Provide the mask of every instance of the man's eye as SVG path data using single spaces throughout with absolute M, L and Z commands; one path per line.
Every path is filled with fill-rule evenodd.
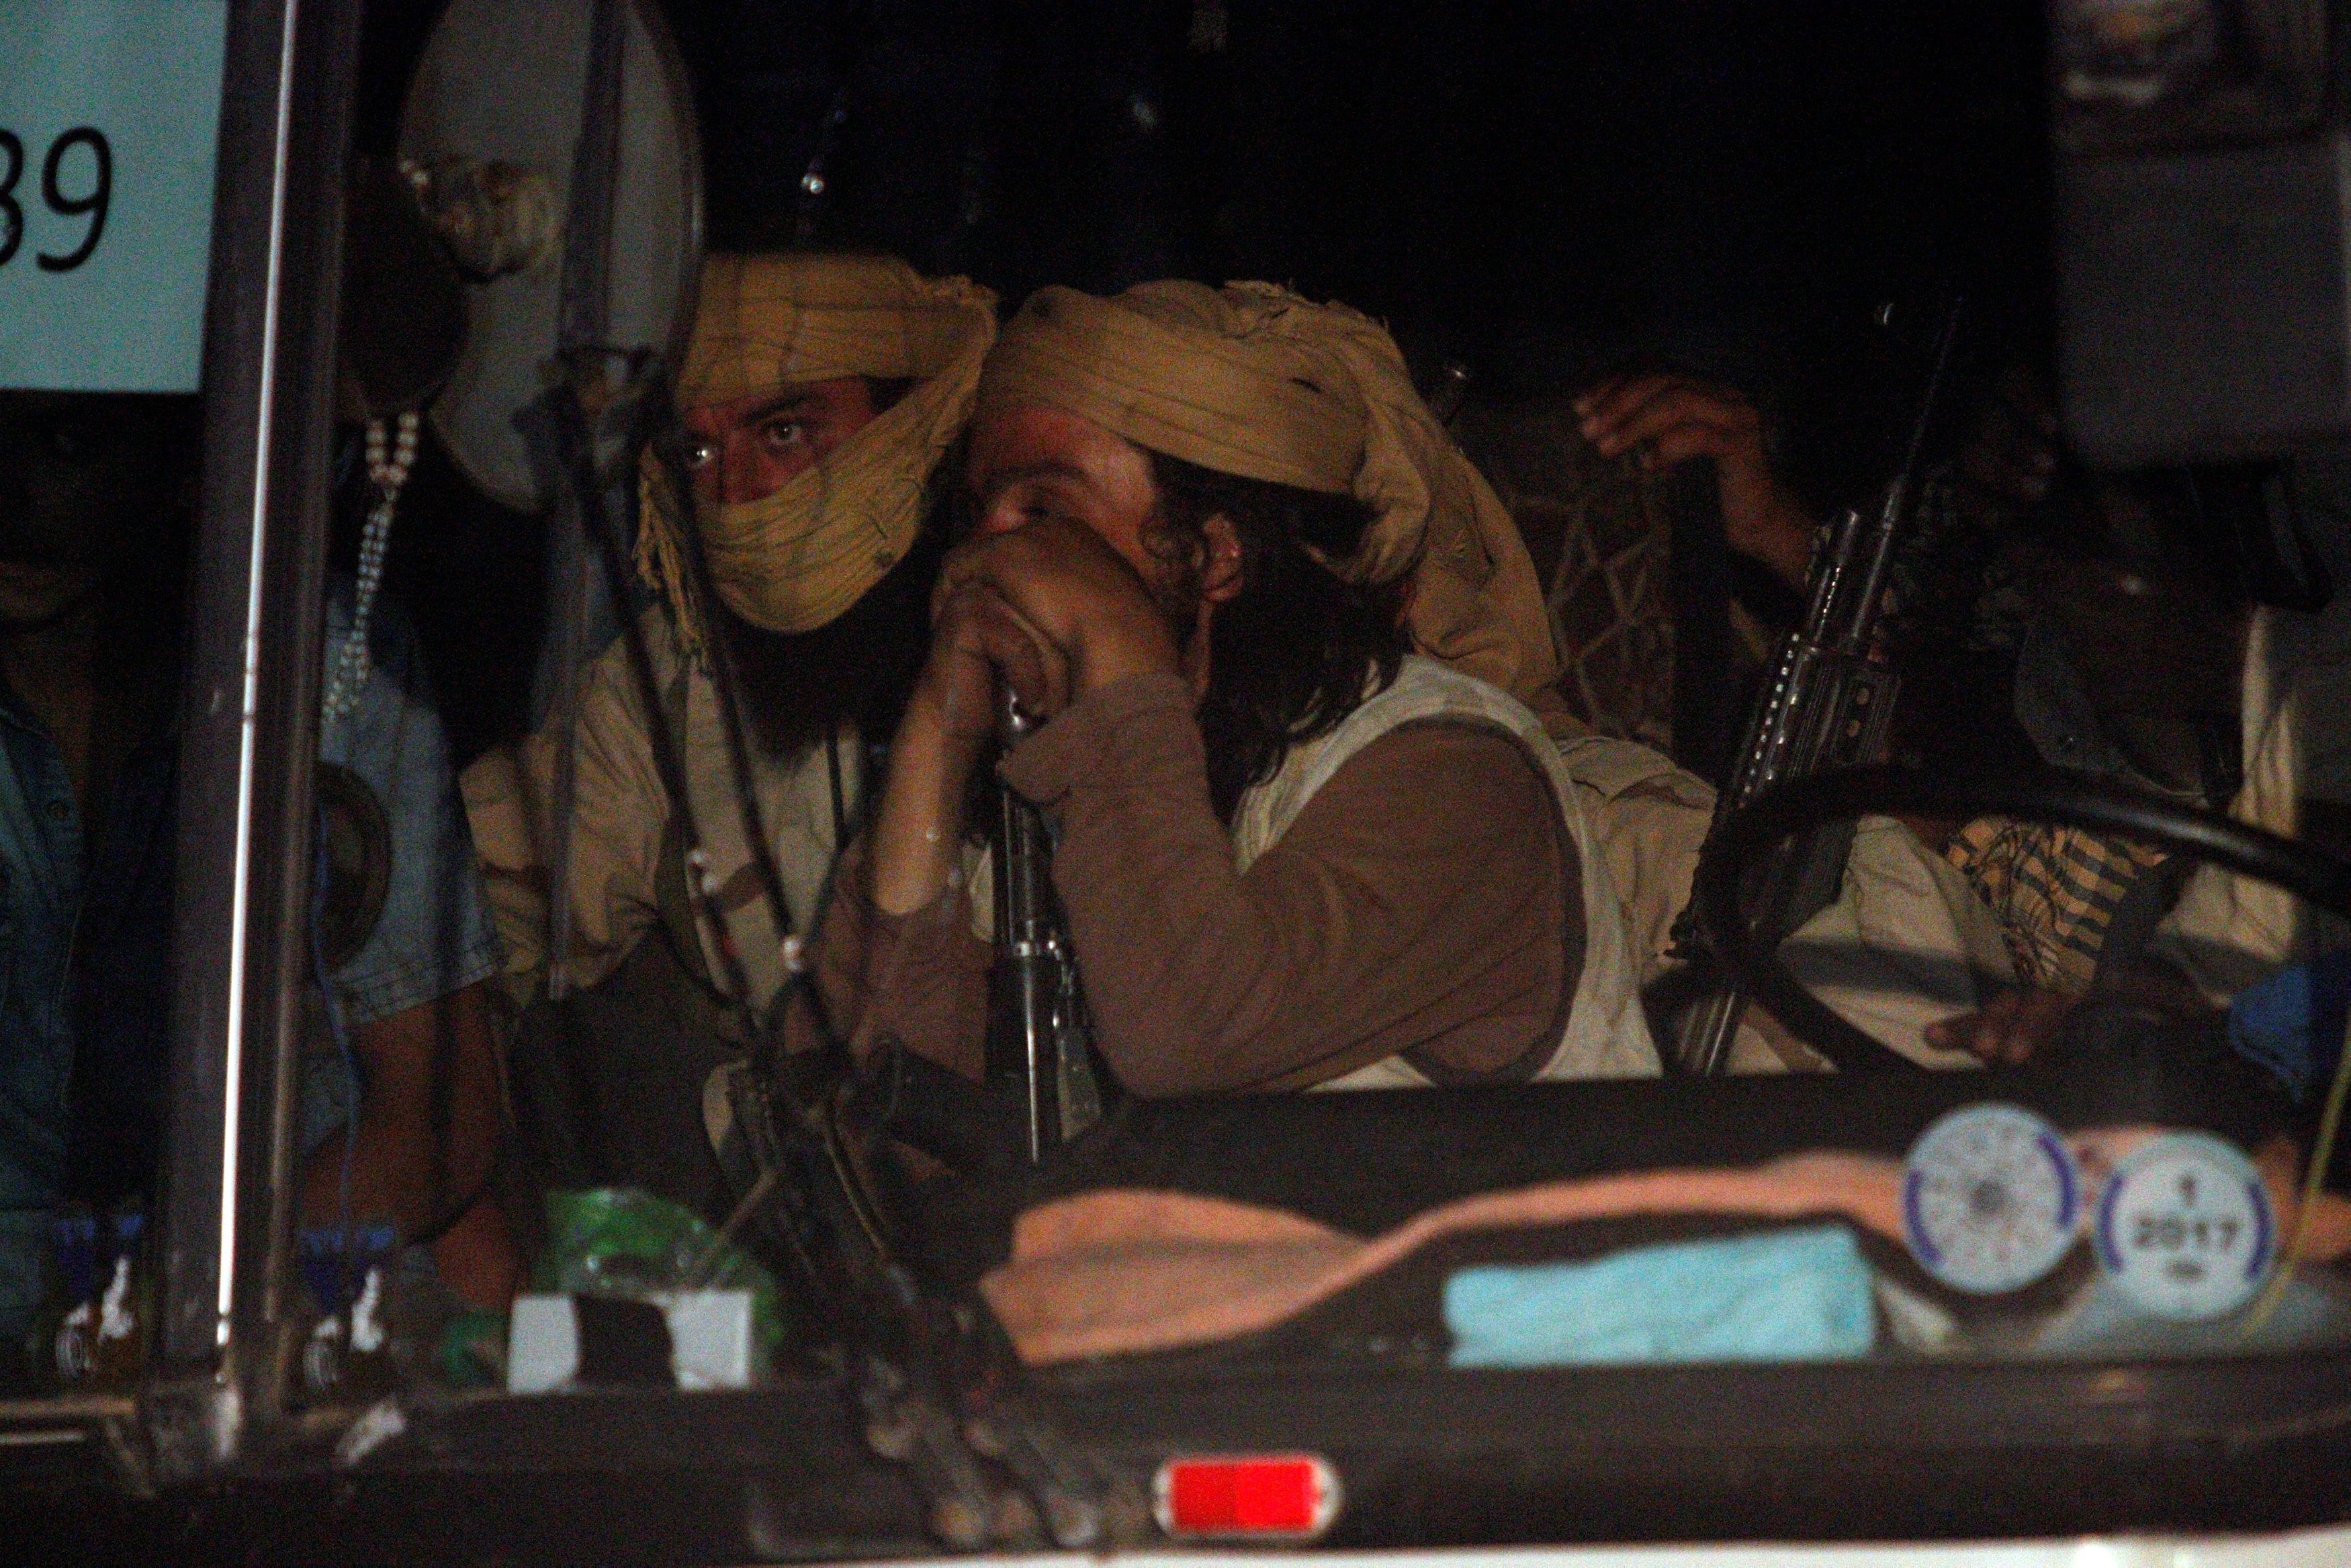
M 770 447 L 782 448 L 799 445 L 808 440 L 808 427 L 804 421 L 794 420 L 772 421 L 759 428 L 763 439 Z
M 716 460 L 716 451 L 715 443 L 701 440 L 690 440 L 685 443 L 684 455 L 687 468 L 692 471 L 699 471 L 706 468 Z

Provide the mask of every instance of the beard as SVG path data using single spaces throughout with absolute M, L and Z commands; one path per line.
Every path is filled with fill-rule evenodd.
M 943 550 L 935 530 L 926 530 L 897 565 L 840 617 L 805 633 L 777 633 L 754 625 L 719 605 L 711 618 L 737 674 L 750 736 L 763 752 L 778 762 L 796 760 L 847 722 L 855 724 L 863 742 L 880 744 L 893 733 L 927 649 L 930 596 Z

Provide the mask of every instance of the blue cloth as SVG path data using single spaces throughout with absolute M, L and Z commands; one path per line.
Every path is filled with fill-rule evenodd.
M 120 763 L 95 842 L 89 842 L 63 755 L 30 711 L 0 687 L 0 1213 L 18 1218 L 5 1227 L 10 1254 L 45 1245 L 47 1207 L 115 1157 L 151 1163 L 160 1134 L 169 1003 L 168 957 L 172 897 L 173 740 L 167 724 L 141 738 Z M 21 1269 L 0 1269 L 0 1329 L 11 1328 L 30 1313 L 25 1293 L 38 1287 Z
M 20 1336 L 38 1309 L 49 1209 L 68 1196 L 108 1204 L 152 1185 L 167 1084 L 176 737 L 167 717 L 132 750 L 116 779 L 96 842 L 87 842 L 67 770 L 56 744 L 25 708 L 0 689 L 0 1335 Z M 501 964 L 443 732 L 412 638 L 381 601 L 370 627 L 373 670 L 350 714 L 324 722 L 319 754 L 357 773 L 382 806 L 393 843 L 384 911 L 367 942 L 332 978 L 346 1024 L 353 1027 L 444 996 L 495 974 Z M 332 1046 L 305 1051 L 300 1137 L 311 1147 L 353 1114 L 360 1088 Z M 327 656 L 331 669 L 351 622 L 348 585 L 341 585 L 327 607 Z
M 2228 1038 L 2235 1051 L 2275 1075 L 2298 1102 L 2306 1102 L 2331 1081 L 2342 1055 L 2347 1015 L 2351 1015 L 2351 950 L 2343 950 L 2290 967 L 2236 994 L 2227 1019 Z
M 1444 1289 L 1443 1315 L 1455 1341 L 1449 1363 L 1457 1368 L 1834 1359 L 1864 1356 L 1875 1344 L 1876 1317 L 1871 1272 L 1849 1230 L 1832 1224 L 1729 1239 L 1632 1249 L 1592 1262 L 1471 1267 L 1451 1274 Z

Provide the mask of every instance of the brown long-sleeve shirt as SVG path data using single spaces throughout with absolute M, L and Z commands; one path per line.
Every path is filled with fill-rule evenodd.
M 1079 957 L 1096 1045 L 1126 1089 L 1143 1096 L 1308 1086 L 1399 1053 L 1438 1081 L 1515 1078 L 1539 1070 L 1560 1040 L 1582 962 L 1580 871 L 1549 784 L 1511 737 L 1468 725 L 1426 722 L 1390 732 L 1345 763 L 1245 874 L 1235 869 L 1232 840 L 1209 806 L 1202 744 L 1187 685 L 1174 676 L 1133 677 L 1091 694 L 1039 732 L 1003 767 L 1008 782 L 1058 819 L 1054 877 Z M 989 949 L 973 933 L 968 898 L 959 887 L 908 916 L 889 917 L 873 906 L 863 844 L 849 851 L 812 957 L 831 1019 L 862 1052 L 893 1038 L 973 1077 L 979 1074 Z

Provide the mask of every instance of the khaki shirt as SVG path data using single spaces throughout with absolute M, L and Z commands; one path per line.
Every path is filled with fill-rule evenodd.
M 1792 972 L 1844 1019 L 1924 1066 L 1962 1069 L 1979 1064 L 1970 1054 L 1932 1047 L 1923 1037 L 1928 1023 L 1978 1009 L 2013 977 L 1997 922 L 1953 868 L 1906 826 L 1887 817 L 1865 817 L 1858 824 L 1838 899 L 1799 930 L 1782 953 Z M 1643 985 L 1671 970 L 1672 927 L 1688 901 L 1698 857 L 1711 823 L 1716 792 L 1707 783 L 1637 742 L 1593 736 L 1560 738 L 1562 763 L 1584 794 L 1599 850 L 1624 900 L 1625 919 Z M 1735 1073 L 1823 1069 L 1826 1061 L 1750 1011 L 1734 1041 L 1729 1066 Z
M 775 929 L 745 836 L 714 684 L 705 673 L 681 659 L 665 613 L 654 608 L 641 618 L 665 708 L 679 721 L 690 802 L 727 925 L 758 1005 L 770 1002 L 788 975 L 782 938 L 808 934 L 824 896 L 837 852 L 832 757 L 840 766 L 841 818 L 854 821 L 862 792 L 862 748 L 853 726 L 844 726 L 833 749 L 820 745 L 789 763 L 754 755 L 756 795 L 788 899 L 790 933 Z M 573 986 L 591 986 L 610 973 L 655 924 L 665 924 L 705 977 L 724 975 L 715 933 L 686 900 L 682 834 L 655 765 L 648 721 L 622 641 L 596 659 L 584 678 L 580 711 L 569 888 L 572 946 L 565 967 Z M 557 730 L 549 729 L 485 754 L 460 780 L 493 917 L 508 955 L 507 983 L 525 1002 L 543 988 L 549 961 L 549 893 Z
M 2313 806 L 2331 807 L 2336 816 L 2351 800 L 2351 726 L 2342 716 L 2351 710 L 2351 606 L 2339 598 L 2326 612 L 2314 616 L 2265 607 L 2255 614 L 2248 640 L 2242 699 L 2243 783 L 2230 812 L 2241 821 L 2289 837 L 2311 832 Z M 2309 908 L 2283 890 L 2207 864 L 2191 874 L 2175 908 L 2158 930 L 2150 949 L 2178 963 L 2216 1005 L 2281 968 L 2351 942 L 2343 922 Z

